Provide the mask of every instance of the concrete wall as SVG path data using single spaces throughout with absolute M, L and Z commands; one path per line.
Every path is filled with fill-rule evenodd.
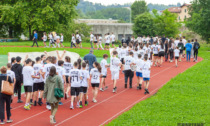
M 132 35 L 133 34 L 132 27 L 133 24 L 129 23 L 119 23 L 103 24 L 105 23 L 97 24 L 90 23 L 86 24 L 92 26 L 92 30 L 93 34 L 98 34 L 102 35 L 103 39 L 105 37 L 103 36 L 107 33 L 111 33 L 110 34 L 113 32 L 115 34 L 116 38 L 116 40 L 121 40 L 121 39 L 123 35 L 127 37 Z

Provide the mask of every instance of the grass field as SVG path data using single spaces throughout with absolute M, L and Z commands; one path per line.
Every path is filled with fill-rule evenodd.
M 146 126 L 175 126 L 179 123 L 203 123 L 207 126 L 210 125 L 210 94 L 210 45 L 204 44 L 199 51 L 199 56 L 203 58 L 204 60 L 194 66 L 183 73 L 177 76 L 170 81 L 157 92 L 157 94 L 137 104 L 130 110 L 121 115 L 117 118 L 108 124 L 108 126 L 119 125 L 131 126 L 135 125 L 141 126 L 145 125 Z

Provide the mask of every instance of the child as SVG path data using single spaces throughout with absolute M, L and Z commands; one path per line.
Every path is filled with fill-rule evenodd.
M 112 55 L 113 53 L 111 60 L 111 72 L 113 83 L 113 93 L 115 93 L 117 89 L 116 85 L 117 83 L 118 78 L 119 80 L 119 68 L 122 64 L 120 60 L 120 59 L 117 58 L 118 53 L 116 52 L 118 51 L 113 51 Z
M 125 56 L 126 58 L 127 48 L 127 44 L 125 43 L 124 42 L 123 47 L 119 53 L 121 62 L 122 64 L 122 69 L 124 72 L 124 63 L 125 65 L 124 60 Z
M 60 39 L 60 43 L 63 48 L 64 48 L 64 47 L 63 43 L 64 39 L 62 32 L 60 35 L 61 35 Z
M 34 79 L 33 92 L 34 92 L 33 94 L 34 106 L 38 105 L 37 104 L 37 98 L 38 92 L 39 90 L 39 95 L 40 95 L 38 103 L 41 107 L 42 103 L 42 100 L 44 88 L 44 81 L 42 77 L 41 76 L 41 72 L 43 68 L 43 65 L 41 63 L 41 59 L 42 58 L 38 57 L 36 59 L 36 65 L 35 63 L 33 67 L 34 71 L 34 76 L 40 76 L 40 79 Z
M 179 60 L 181 63 L 182 54 L 183 56 L 184 45 L 182 41 L 182 40 L 181 38 L 179 43 L 178 44 L 179 49 L 178 47 L 179 51 L 180 49 L 180 55 Z
M 124 67 L 125 81 L 125 88 L 127 88 L 127 82 L 129 77 L 130 83 L 129 81 L 130 87 L 131 89 L 132 87 L 132 82 L 133 76 L 134 74 L 132 70 L 131 72 L 131 65 L 135 65 L 134 64 L 133 52 L 129 52 L 129 56 L 126 56 L 124 60 L 125 66 Z
M 93 67 L 95 68 L 91 69 L 90 74 L 91 80 L 91 84 L 93 89 L 92 90 L 93 96 L 93 100 L 92 100 L 95 104 L 97 102 L 96 98 L 98 93 L 98 89 L 100 82 L 101 68 L 100 64 L 98 62 L 94 62 L 93 65 Z
M 141 59 L 142 57 L 140 53 L 138 56 L 138 59 L 135 60 L 135 63 L 137 67 L 136 70 L 137 81 L 137 85 L 140 85 L 136 88 L 141 90 L 142 86 L 141 88 L 143 80 L 142 72 L 142 69 L 141 69 L 143 65 L 144 61 Z
M 56 66 L 56 70 L 58 75 L 59 75 L 61 79 L 63 84 L 66 85 L 66 80 L 65 71 L 63 67 L 64 63 L 64 61 L 63 60 L 59 60 L 58 62 L 58 66 Z M 63 105 L 63 103 L 61 102 L 59 102 L 59 105 Z
M 80 91 L 80 108 L 84 107 L 83 106 L 82 104 L 83 94 L 84 96 L 85 102 L 85 106 L 89 105 L 88 104 L 87 97 L 87 93 L 89 82 L 90 77 L 89 72 L 90 71 L 86 70 L 86 63 L 84 62 L 83 61 L 82 66 L 81 75 L 82 77 Z
M 106 54 L 104 54 L 103 57 L 103 59 L 100 64 L 102 69 L 101 76 L 102 74 L 101 85 L 100 91 L 103 91 L 107 89 L 109 87 L 104 85 L 107 85 L 105 83 L 105 79 L 107 76 L 107 69 L 109 66 L 108 62 L 107 64 L 108 55 Z
M 47 36 L 45 31 L 43 34 L 42 40 L 43 39 L 44 46 L 46 49 L 47 45 L 46 47 Z
M 70 109 L 74 109 L 74 104 L 73 106 L 74 98 L 77 98 L 77 107 L 80 107 L 79 102 L 79 97 L 78 97 L 80 92 L 81 82 L 82 76 L 80 70 L 78 68 L 78 63 L 76 62 L 74 62 L 74 68 L 70 70 L 69 79 L 69 81 L 71 85 L 71 102 Z
M 79 38 L 79 33 L 77 31 L 76 38 L 76 48 L 79 47 L 80 43 Z
M 98 47 L 96 48 L 99 49 L 98 44 L 98 38 L 96 34 L 94 37 L 94 47 Z
M 134 52 L 133 50 L 134 55 L 134 59 L 138 59 L 138 56 L 139 52 L 137 47 L 136 46 Z
M 105 51 L 107 49 L 108 51 L 110 44 L 110 37 L 109 32 L 105 37 Z
M 30 104 L 29 105 L 30 101 L 31 94 L 33 90 L 33 78 L 41 79 L 40 78 L 40 76 L 34 76 L 34 69 L 32 67 L 32 60 L 30 59 L 28 59 L 24 62 L 26 62 L 26 64 L 23 68 L 22 72 L 23 76 L 23 82 L 26 95 L 26 100 L 25 104 L 24 109 L 29 110 L 30 110 L 31 105 Z
M 100 34 L 99 37 L 99 43 L 98 43 L 102 50 L 104 50 L 103 46 L 102 45 L 102 38 Z
M 143 61 L 143 57 L 145 53 L 143 49 L 143 45 L 140 46 L 139 54 L 141 54 L 142 58 Z
M 71 44 L 71 48 L 74 46 L 76 48 L 75 42 L 76 44 L 75 36 L 76 35 L 72 34 Z
M 60 48 L 60 36 L 56 34 L 56 47 Z
M 12 67 L 11 63 L 8 63 L 7 66 L 7 74 L 11 79 L 14 85 L 16 82 L 15 74 L 12 70 L 11 72 L 11 67 Z M 12 100 L 11 98 L 11 102 L 12 104 Z
M 175 64 L 177 68 L 178 66 L 177 62 L 180 56 L 180 51 L 178 45 L 174 51 L 175 59 Z
M 154 56 L 153 61 L 155 64 L 154 66 L 157 66 L 158 55 L 160 47 L 158 46 L 160 45 L 155 45 L 158 43 L 156 42 L 155 41 L 151 48 L 153 52 L 153 58 Z
M 79 34 L 79 36 L 80 48 L 82 48 L 82 41 L 81 34 Z
M 148 90 L 150 78 L 150 75 L 151 63 L 148 59 L 148 55 L 146 53 L 144 57 L 144 62 L 142 66 L 142 71 L 143 79 L 145 83 L 144 82 L 145 87 L 145 91 L 144 94 L 149 94 L 149 90 Z
M 194 62 L 197 62 L 198 49 L 200 48 L 200 44 L 196 41 L 198 40 L 196 38 L 195 41 L 193 48 L 194 52 Z
M 43 72 L 41 73 L 44 79 L 44 83 L 45 83 L 47 78 L 49 75 L 50 70 L 52 66 L 57 67 L 53 64 L 52 63 L 52 58 L 51 56 L 47 57 L 46 61 L 48 63 L 44 65 Z M 47 102 L 46 108 L 49 110 L 51 110 L 51 105 L 48 103 Z

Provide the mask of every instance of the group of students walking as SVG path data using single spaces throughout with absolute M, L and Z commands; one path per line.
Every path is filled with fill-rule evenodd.
M 64 95 L 64 99 L 71 97 L 70 107 L 73 111 L 74 107 L 81 108 L 88 105 L 88 92 L 91 86 L 93 95 L 92 102 L 96 104 L 99 89 L 102 93 L 109 87 L 106 83 L 108 68 L 111 72 L 111 80 L 113 80 L 113 93 L 117 93 L 117 86 L 119 85 L 118 81 L 120 77 L 120 73 L 124 73 L 124 88 L 133 88 L 133 77 L 137 76 L 137 89 L 141 90 L 144 83 L 144 95 L 149 94 L 149 86 L 151 69 L 152 63 L 155 66 L 162 66 L 164 57 L 166 62 L 168 59 L 168 55 L 170 55 L 170 62 L 172 62 L 175 56 L 175 61 L 177 67 L 178 65 L 178 59 L 184 58 L 186 49 L 187 61 L 190 61 L 189 54 L 190 56 L 192 50 L 194 51 L 195 61 L 197 61 L 198 50 L 200 46 L 196 39 L 192 46 L 191 41 L 186 42 L 184 38 L 178 38 L 175 40 L 162 37 L 151 43 L 151 41 L 143 41 L 137 42 L 141 38 L 134 39 L 127 44 L 123 42 L 119 47 L 114 47 L 110 53 L 110 65 L 107 60 L 109 56 L 106 54 L 103 55 L 103 60 L 99 63 L 93 54 L 93 50 L 82 59 L 80 57 L 76 62 L 71 62 L 71 57 L 65 55 L 66 51 L 64 50 L 62 56 L 57 52 L 57 56 L 48 56 L 47 52 L 37 58 L 33 61 L 27 56 L 23 61 L 20 57 L 12 58 L 10 63 L 7 64 L 7 68 L 2 66 L 0 79 L 4 79 L 9 76 L 9 83 L 15 83 L 15 92 L 18 96 L 18 103 L 22 103 L 21 96 L 21 86 L 23 83 L 26 97 L 24 109 L 28 110 L 32 109 L 32 106 L 43 106 L 43 98 L 46 99 L 46 108 L 51 110 L 50 121 L 52 124 L 56 123 L 55 116 L 58 109 L 58 105 L 63 105 L 60 98 L 55 97 L 55 88 L 59 87 L 62 91 Z M 0 100 L 4 101 L 0 105 L 1 107 L 6 101 L 7 122 L 13 122 L 10 118 L 11 114 L 10 109 L 10 104 L 12 101 L 11 96 L 7 96 L 1 93 L 0 94 Z M 1 124 L 4 124 L 4 109 L 2 106 L 0 113 Z M 113 41 L 110 37 L 109 41 Z

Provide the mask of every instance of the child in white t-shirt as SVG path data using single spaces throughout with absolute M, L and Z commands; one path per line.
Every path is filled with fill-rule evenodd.
M 63 48 L 64 48 L 64 47 L 63 43 L 64 39 L 63 33 L 59 34 L 61 35 L 60 39 L 60 43 Z
M 93 100 L 92 100 L 95 104 L 97 102 L 96 98 L 98 93 L 98 90 L 100 82 L 101 71 L 101 67 L 99 63 L 98 62 L 94 62 L 93 65 L 93 67 L 95 68 L 91 69 L 90 73 L 91 81 L 93 96 Z
M 145 83 L 144 82 L 145 87 L 145 91 L 144 94 L 149 94 L 149 90 L 148 90 L 150 78 L 150 75 L 151 63 L 148 59 L 148 55 L 146 53 L 144 57 L 144 62 L 142 66 L 142 71 L 143 79 Z
M 107 85 L 106 87 L 105 80 L 107 76 L 107 69 L 109 66 L 109 64 L 107 62 L 108 56 L 109 55 L 105 54 L 103 55 L 103 59 L 100 64 L 101 68 L 102 68 L 101 73 L 102 77 L 101 82 L 100 88 L 101 86 L 100 91 L 103 91 L 107 89 L 108 87 Z
M 43 34 L 43 35 L 42 39 L 44 44 L 44 47 L 48 47 L 46 46 L 47 36 L 45 31 Z
M 178 66 L 178 60 L 180 56 L 180 50 L 177 48 L 179 48 L 178 45 L 174 51 L 175 59 L 175 64 L 177 68 Z
M 135 65 L 137 66 L 136 69 L 137 83 L 137 85 L 140 85 L 136 88 L 138 89 L 141 89 L 142 87 L 141 88 L 143 80 L 142 71 L 142 66 L 144 62 L 142 59 L 142 55 L 140 54 L 138 54 L 138 58 L 136 59 L 135 60 Z

